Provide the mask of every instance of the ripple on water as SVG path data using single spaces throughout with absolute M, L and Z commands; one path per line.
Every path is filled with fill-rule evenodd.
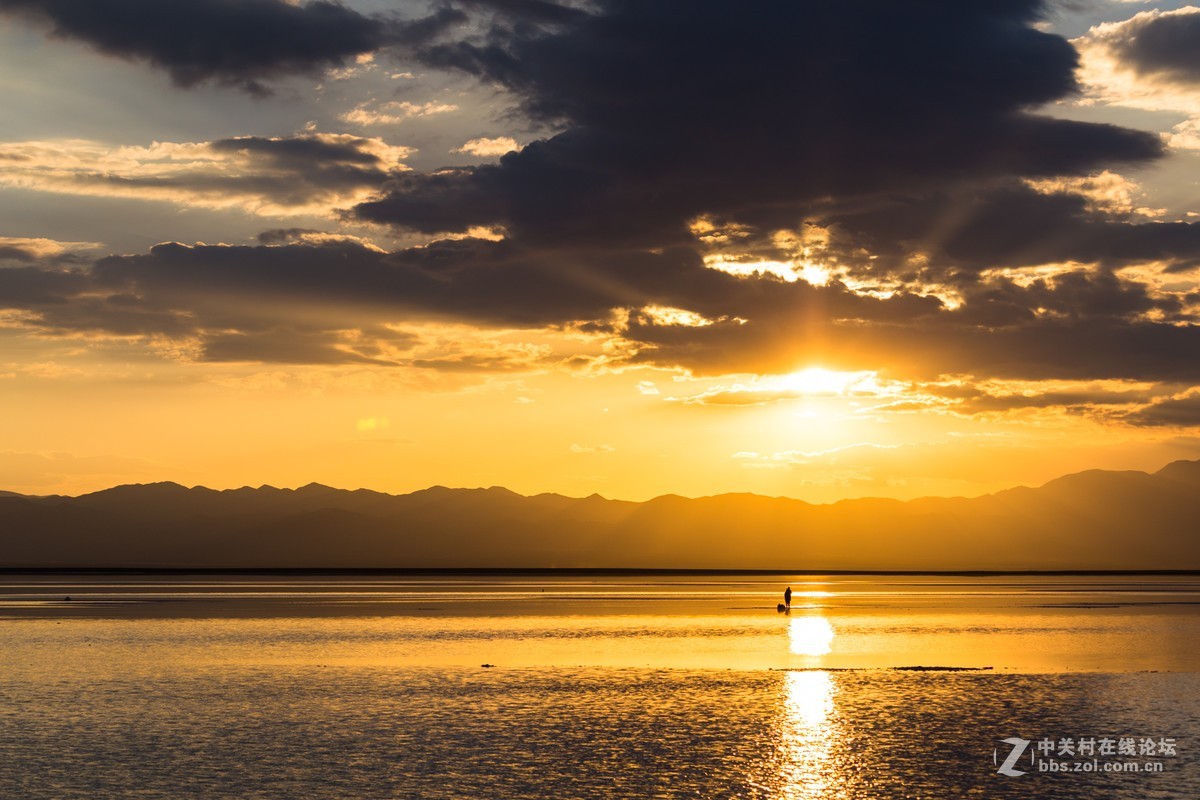
M 960 673 L 679 671 L 639 669 L 442 670 L 299 666 L 292 668 L 197 669 L 149 676 L 7 682 L 0 691 L 0 796 L 36 798 L 349 798 L 649 798 L 820 798 L 983 797 L 1128 798 L 1200 796 L 1200 769 L 1187 737 L 1198 728 L 1199 678 L 1192 674 L 993 675 Z M 992 754 L 1002 737 L 1109 735 L 1177 736 L 1181 749 L 1162 775 L 1102 774 L 998 776 Z

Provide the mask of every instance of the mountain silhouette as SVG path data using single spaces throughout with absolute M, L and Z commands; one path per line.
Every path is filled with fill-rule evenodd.
M 1200 461 L 1177 461 L 1154 473 L 1092 470 L 1060 477 L 1038 488 L 1019 487 L 975 498 L 859 499 L 818 506 L 794 499 L 735 494 L 696 498 L 667 495 L 643 502 L 544 494 L 526 497 L 502 488 L 456 489 L 439 486 L 403 495 L 309 485 L 293 490 L 267 486 L 219 491 L 170 483 L 126 485 L 76 497 L 28 496 L 0 491 L 0 567 L 67 568 L 627 568 L 843 570 L 1200 570 Z

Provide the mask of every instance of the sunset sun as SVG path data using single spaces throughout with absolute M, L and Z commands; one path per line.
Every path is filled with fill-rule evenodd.
M 801 396 L 844 396 L 858 386 L 866 386 L 873 382 L 876 373 L 870 372 L 841 372 L 814 366 L 780 376 L 777 381 L 780 387 L 795 392 Z

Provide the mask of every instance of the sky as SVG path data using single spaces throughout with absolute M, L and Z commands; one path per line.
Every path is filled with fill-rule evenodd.
M 969 3 L 608 0 L 479 0 L 312 2 L 273 0 L 0 0 L 0 490 L 72 494 L 158 479 L 216 488 L 317 483 L 401 493 L 439 484 L 622 498 L 750 492 L 824 502 L 863 496 L 975 495 L 1089 468 L 1154 470 L 1175 459 L 1200 458 L 1200 9 L 1181 2 L 978 0 Z

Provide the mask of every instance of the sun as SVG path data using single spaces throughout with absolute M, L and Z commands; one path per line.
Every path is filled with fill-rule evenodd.
M 843 396 L 853 387 L 874 377 L 872 372 L 856 372 L 836 371 L 816 366 L 781 376 L 777 379 L 781 388 L 806 396 Z

